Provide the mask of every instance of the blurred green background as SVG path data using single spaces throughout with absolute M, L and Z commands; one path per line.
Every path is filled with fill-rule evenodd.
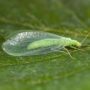
M 11 34 L 18 31 L 26 31 L 28 30 L 33 31 L 37 30 L 38 31 L 43 31 L 57 34 L 62 36 L 69 37 L 70 37 L 77 40 L 81 42 L 86 36 L 90 31 L 90 0 L 0 0 L 0 90 L 73 90 L 90 90 L 90 49 L 89 47 L 85 48 L 81 48 L 80 50 L 76 50 L 70 53 L 76 59 L 72 60 L 68 54 L 58 52 L 56 53 L 53 52 L 49 54 L 36 56 L 20 57 L 15 57 L 7 55 L 2 49 L 2 44 L 8 37 Z M 84 45 L 89 45 L 90 43 L 90 34 L 83 44 Z

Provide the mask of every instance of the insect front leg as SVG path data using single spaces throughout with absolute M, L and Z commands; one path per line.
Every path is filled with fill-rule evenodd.
M 76 59 L 73 57 L 72 56 L 68 49 L 64 47 L 64 49 L 72 59 Z

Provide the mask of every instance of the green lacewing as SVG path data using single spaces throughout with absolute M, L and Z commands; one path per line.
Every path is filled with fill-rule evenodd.
M 63 50 L 65 47 L 70 46 L 68 47 L 72 46 L 75 46 L 80 47 L 81 45 L 81 43 L 76 40 L 74 40 L 70 38 L 65 37 L 50 33 L 46 32 L 36 31 L 33 31 L 29 32 L 21 32 L 16 34 L 12 36 L 7 40 L 3 43 L 2 47 L 5 52 L 10 55 L 17 56 L 23 56 L 38 55 L 47 54 L 47 53 Z

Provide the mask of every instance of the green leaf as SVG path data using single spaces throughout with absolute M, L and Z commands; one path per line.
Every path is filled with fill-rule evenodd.
M 87 38 L 80 49 L 76 50 L 72 50 L 70 51 L 71 55 L 76 59 L 72 59 L 67 53 L 56 52 L 44 55 L 33 56 L 23 57 L 15 57 L 7 55 L 2 49 L 2 44 L 9 36 L 10 35 L 16 32 L 27 31 L 33 31 L 35 30 L 40 31 L 44 31 L 54 33 L 63 36 L 67 37 L 71 37 L 73 39 L 80 41 L 84 40 L 87 35 L 90 31 L 90 0 L 40 0 L 0 0 L 0 46 L 1 44 L 0 51 L 0 90 L 73 90 L 90 90 L 90 34 Z

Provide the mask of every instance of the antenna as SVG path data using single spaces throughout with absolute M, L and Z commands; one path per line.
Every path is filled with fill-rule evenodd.
M 81 42 L 81 44 L 83 44 L 90 34 L 90 31 L 86 36 Z

